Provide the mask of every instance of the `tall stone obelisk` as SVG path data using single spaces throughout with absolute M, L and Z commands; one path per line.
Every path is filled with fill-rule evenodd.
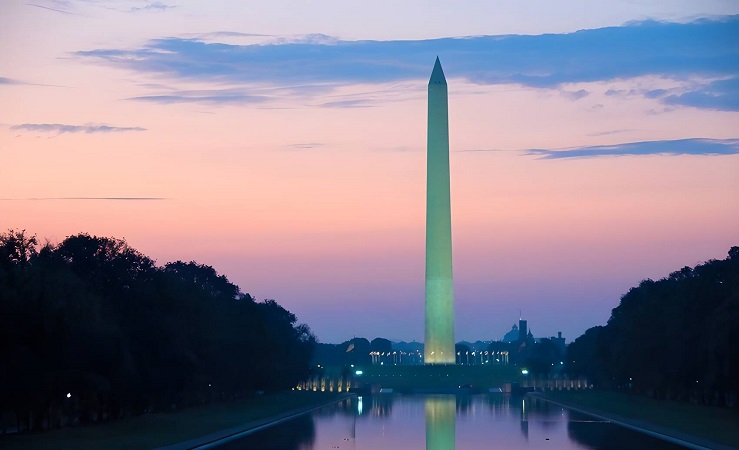
M 449 147 L 447 83 L 440 62 L 437 56 L 428 86 L 427 172 L 426 247 L 425 300 L 425 340 L 424 359 L 426 364 L 455 364 L 454 324 L 454 307 L 452 265 Z

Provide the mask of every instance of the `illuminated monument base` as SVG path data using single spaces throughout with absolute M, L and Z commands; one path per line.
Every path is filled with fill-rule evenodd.
M 454 309 L 452 263 L 450 189 L 448 115 L 448 103 L 447 84 L 438 56 L 428 84 L 427 172 L 426 243 L 425 304 L 425 337 L 424 360 L 426 364 L 455 364 L 454 327 Z

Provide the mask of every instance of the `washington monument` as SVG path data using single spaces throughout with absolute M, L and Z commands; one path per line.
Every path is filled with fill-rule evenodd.
M 427 170 L 426 242 L 425 301 L 425 340 L 424 359 L 426 364 L 455 364 L 454 326 L 454 306 L 452 264 L 450 190 L 448 109 L 447 83 L 440 62 L 437 56 L 428 86 Z

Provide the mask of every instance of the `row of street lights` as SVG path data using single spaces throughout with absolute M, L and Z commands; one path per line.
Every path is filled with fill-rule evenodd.
M 474 365 L 483 364 L 496 364 L 507 365 L 509 362 L 508 351 L 483 351 L 473 351 L 457 352 L 457 364 L 470 364 Z M 472 358 L 472 362 L 470 362 L 470 355 Z
M 509 365 L 509 351 L 479 351 L 456 352 L 456 364 L 478 365 L 487 364 L 492 364 Z M 400 365 L 404 364 L 408 365 L 423 364 L 423 356 L 420 351 L 413 352 L 395 351 L 390 351 L 384 352 L 374 351 L 370 353 L 373 365 Z
M 373 365 L 396 365 L 401 364 L 410 365 L 423 364 L 423 355 L 419 352 L 390 351 L 386 352 L 380 352 L 374 351 L 370 353 Z

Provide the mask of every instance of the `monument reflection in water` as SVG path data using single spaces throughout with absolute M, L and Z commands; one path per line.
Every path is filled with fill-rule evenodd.
M 571 411 L 537 398 L 512 396 L 501 394 L 461 395 L 392 395 L 380 394 L 346 399 L 297 418 L 214 448 L 224 449 L 295 450 L 327 449 L 346 450 L 462 450 L 499 449 L 584 450 L 642 449 L 659 450 L 676 450 L 682 447 L 585 415 Z
M 425 403 L 426 450 L 450 450 L 455 448 L 456 414 L 456 397 L 452 395 L 440 396 L 426 397 Z

